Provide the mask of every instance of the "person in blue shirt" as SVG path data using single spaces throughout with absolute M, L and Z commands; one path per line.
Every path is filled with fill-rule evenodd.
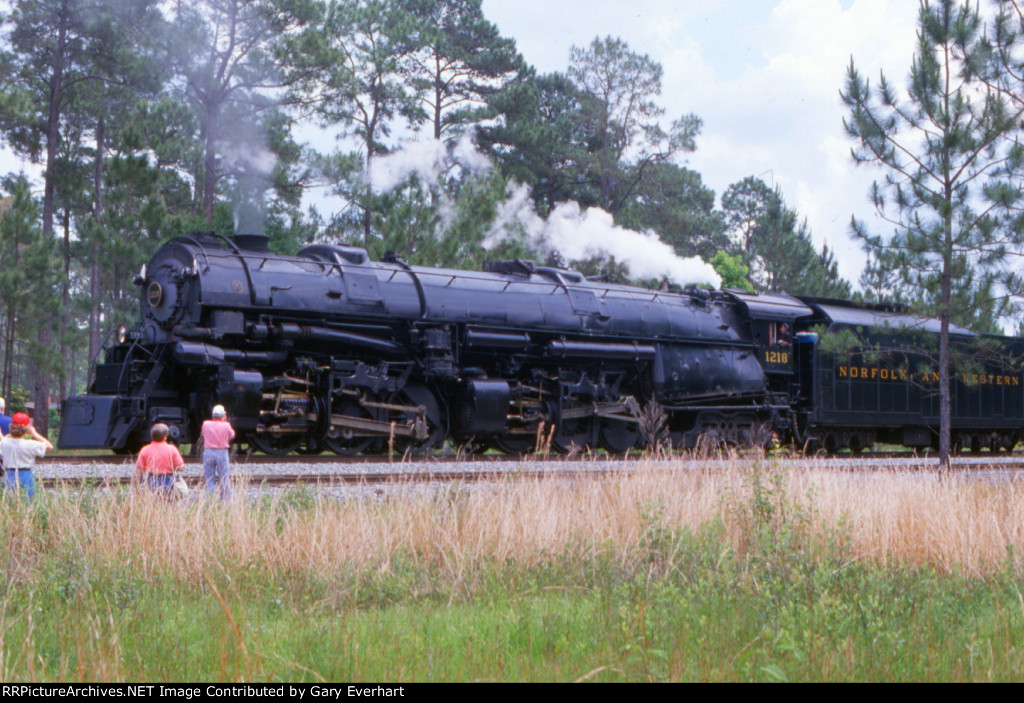
M 0 437 L 5 436 L 10 433 L 11 418 L 5 414 L 5 399 L 0 396 Z

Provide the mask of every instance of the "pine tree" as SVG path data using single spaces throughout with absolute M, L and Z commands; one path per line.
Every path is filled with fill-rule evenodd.
M 621 38 L 596 38 L 587 48 L 571 47 L 568 75 L 583 96 L 580 116 L 590 141 L 587 162 L 587 176 L 597 188 L 600 206 L 614 215 L 632 198 L 649 165 L 668 161 L 678 154 L 694 151 L 703 121 L 695 115 L 687 114 L 673 121 L 666 132 L 659 120 L 665 112 L 654 100 L 661 92 L 662 66 L 646 55 L 635 53 Z
M 388 153 L 391 147 L 386 141 L 399 118 L 414 123 L 423 118 L 416 91 L 404 80 L 405 59 L 415 46 L 409 39 L 415 33 L 416 21 L 402 5 L 381 0 L 332 1 L 312 30 L 303 34 L 300 40 L 292 42 L 291 59 L 298 78 L 294 86 L 295 100 L 306 107 L 322 126 L 336 131 L 339 138 L 355 137 L 359 148 L 355 153 L 333 155 L 324 159 L 325 171 L 336 185 L 335 192 L 356 205 L 359 212 L 346 215 L 342 225 L 356 224 L 361 230 L 365 246 L 370 246 L 372 217 L 380 208 L 371 180 L 374 158 Z
M 575 200 L 585 206 L 597 205 L 599 199 L 596 189 L 583 178 L 588 152 L 588 140 L 582 115 L 584 96 L 565 74 L 557 73 L 537 76 L 531 72 L 488 98 L 489 114 L 502 117 L 478 128 L 477 138 L 481 147 L 511 181 L 527 184 L 531 187 L 531 195 L 539 213 L 546 214 L 560 202 Z
M 39 332 L 44 327 L 53 334 L 59 315 L 60 302 L 57 285 L 60 269 L 56 262 L 55 242 L 52 238 L 44 237 L 39 223 L 40 209 L 25 175 L 5 178 L 0 187 L 9 197 L 9 206 L 0 219 L 0 297 L 3 301 L 4 313 L 0 342 L 3 360 L 2 377 L 4 395 L 9 395 L 16 378 L 28 386 L 30 373 L 43 371 L 50 373 L 59 369 L 61 359 L 56 350 L 41 343 Z M 36 402 L 36 421 L 44 432 L 48 405 Z M 23 363 L 16 363 L 16 356 L 22 359 Z
M 722 198 L 723 216 L 738 256 L 750 270 L 750 280 L 758 291 L 831 298 L 849 298 L 852 292 L 850 284 L 839 276 L 837 263 L 826 245 L 819 253 L 816 249 L 806 220 L 800 220 L 798 213 L 786 204 L 780 188 L 771 189 L 761 180 L 752 176 L 729 186 Z
M 459 132 L 460 126 L 477 118 L 488 97 L 498 92 L 526 71 L 525 62 L 516 50 L 514 41 L 501 36 L 495 26 L 484 17 L 480 0 L 403 0 L 402 3 L 415 23 L 415 28 L 409 39 L 410 46 L 404 57 L 406 72 L 413 90 L 422 104 L 422 118 L 430 128 L 434 139 L 448 138 Z
M 24 0 L 15 5 L 9 19 L 9 43 L 4 49 L 0 61 L 10 67 L 0 94 L 0 123 L 7 142 L 17 151 L 42 163 L 44 167 L 40 233 L 49 246 L 54 235 L 55 219 L 60 196 L 57 185 L 72 183 L 66 167 L 75 160 L 69 157 L 77 152 L 84 133 L 70 120 L 71 105 L 81 100 L 83 94 L 103 84 L 114 71 L 112 52 L 106 51 L 115 43 L 119 15 L 131 13 L 137 5 L 145 5 L 148 0 L 134 0 L 123 4 L 80 0 Z M 45 409 L 36 418 L 41 432 L 47 432 L 47 412 L 51 391 L 50 362 L 40 357 L 33 382 L 34 406 Z M 53 334 L 52 318 L 47 318 L 38 325 L 34 344 L 45 353 L 51 349 Z M 59 320 L 59 311 L 53 311 Z
M 850 113 L 843 123 L 854 144 L 853 157 L 856 163 L 878 166 L 885 177 L 871 187 L 871 199 L 880 217 L 891 227 L 891 233 L 872 233 L 866 223 L 854 220 L 851 229 L 885 269 L 900 271 L 906 283 L 920 292 L 924 307 L 920 312 L 936 315 L 940 322 L 939 351 L 940 465 L 949 468 L 951 403 L 950 323 L 974 320 L 978 310 L 991 310 L 995 302 L 985 299 L 1000 276 L 1008 246 L 1021 244 L 1023 234 L 1016 222 L 1001 213 L 1020 204 L 1020 189 L 1000 179 L 1009 158 L 1016 158 L 1015 136 L 1023 111 L 978 78 L 975 61 L 985 47 L 982 21 L 974 4 L 940 0 L 921 4 L 918 22 L 918 44 L 905 95 L 901 97 L 883 74 L 874 88 L 864 79 L 851 61 L 842 98 Z
M 168 34 L 168 45 L 181 78 L 175 84 L 198 118 L 203 144 L 203 158 L 196 175 L 200 187 L 199 210 L 208 224 L 213 221 L 219 192 L 230 186 L 247 190 L 252 206 L 261 207 L 263 193 L 278 174 L 276 167 L 279 155 L 274 149 L 273 126 L 282 117 L 274 114 L 279 105 L 279 94 L 304 76 L 301 70 L 294 70 L 294 56 L 288 50 L 290 44 L 316 15 L 317 5 L 307 0 L 181 0 L 171 5 L 174 31 Z

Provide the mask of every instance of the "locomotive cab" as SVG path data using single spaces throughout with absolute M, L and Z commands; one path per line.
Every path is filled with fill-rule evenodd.
M 788 397 L 799 394 L 796 373 L 795 330 L 798 319 L 811 315 L 813 310 L 797 299 L 783 294 L 752 294 L 736 291 L 728 291 L 745 314 L 746 322 L 749 326 L 751 339 L 757 347 L 759 361 L 766 375 L 770 392 L 784 395 Z

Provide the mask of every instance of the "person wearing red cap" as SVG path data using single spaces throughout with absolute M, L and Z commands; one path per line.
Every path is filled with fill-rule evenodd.
M 8 490 L 23 489 L 30 501 L 34 496 L 35 492 L 32 468 L 37 458 L 43 457 L 48 449 L 52 449 L 53 445 L 34 428 L 27 414 L 20 412 L 14 414 L 11 419 L 10 433 L 0 441 L 0 454 L 3 458 L 5 485 Z

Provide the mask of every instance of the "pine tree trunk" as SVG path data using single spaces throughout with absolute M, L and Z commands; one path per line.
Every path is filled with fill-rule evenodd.
M 440 140 L 442 132 L 442 92 L 441 88 L 442 78 L 442 74 L 439 57 L 435 56 L 435 62 L 436 72 L 434 78 L 435 95 L 434 112 L 434 136 L 435 140 Z
M 951 465 L 951 405 L 949 332 L 951 300 L 952 252 L 953 248 L 952 235 L 952 215 L 947 213 L 944 217 L 944 238 L 942 252 L 943 256 L 940 295 L 939 383 L 940 417 L 940 438 L 939 455 L 940 473 L 949 472 Z M 947 177 L 946 194 L 948 202 L 952 202 L 952 184 Z
M 61 101 L 63 84 L 64 54 L 67 41 L 67 16 L 61 12 L 57 47 L 53 71 L 51 77 L 46 130 L 46 165 L 44 175 L 44 192 L 41 233 L 45 242 L 52 237 L 55 206 L 56 175 L 54 171 L 57 163 Z M 35 413 L 34 423 L 39 432 L 45 436 L 48 431 L 48 415 L 51 379 L 48 364 L 34 359 L 32 363 L 35 379 L 33 394 Z M 38 317 L 37 337 L 41 350 L 49 350 L 52 343 L 52 334 L 49 321 Z
M 70 209 L 65 207 L 63 222 L 64 235 L 63 240 L 64 279 L 62 285 L 61 340 L 60 344 L 61 352 L 61 359 L 66 360 L 69 356 L 69 348 L 67 335 L 70 325 Z M 60 376 L 58 398 L 62 399 L 68 396 L 67 374 L 66 370 Z
M 208 118 L 205 139 L 204 171 L 203 202 L 202 212 L 208 223 L 213 223 L 213 212 L 216 194 L 216 144 L 218 128 L 218 116 L 216 108 L 208 110 Z
M 94 240 L 91 253 L 89 329 L 89 359 L 93 361 L 100 352 L 101 324 L 101 302 L 102 296 L 101 275 L 99 263 L 101 254 L 100 239 L 98 235 Z M 105 124 L 102 117 L 98 121 L 96 134 L 97 146 L 94 167 L 94 192 L 93 215 L 98 229 L 102 221 L 103 209 L 103 164 L 105 157 Z

